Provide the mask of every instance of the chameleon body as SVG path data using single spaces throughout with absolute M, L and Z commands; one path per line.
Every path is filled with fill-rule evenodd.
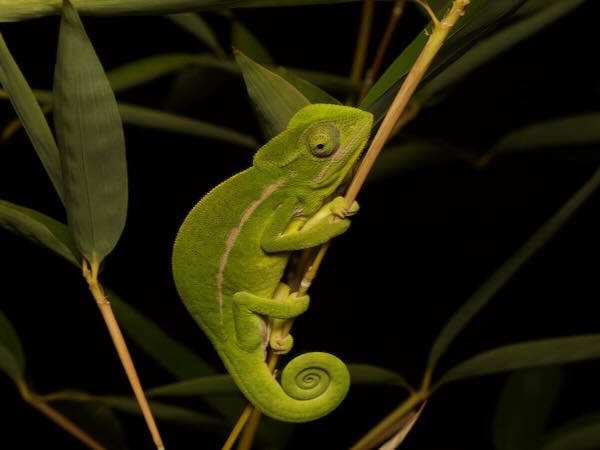
M 176 287 L 188 310 L 211 341 L 234 380 L 247 399 L 266 414 L 279 420 L 297 422 L 313 420 L 329 413 L 343 400 L 349 387 L 349 374 L 344 364 L 333 355 L 317 352 L 303 354 L 291 360 L 283 370 L 280 384 L 269 370 L 265 361 L 267 346 L 280 353 L 286 353 L 292 346 L 292 337 L 279 333 L 276 326 L 303 313 L 308 307 L 308 297 L 291 294 L 281 280 L 291 252 L 319 245 L 347 230 L 350 222 L 347 217 L 358 210 L 357 204 L 347 209 L 343 198 L 332 196 L 350 171 L 367 141 L 373 121 L 371 113 L 344 106 L 315 104 L 304 107 L 293 116 L 285 130 L 261 147 L 255 155 L 252 167 L 233 176 L 213 189 L 194 207 L 185 219 L 176 238 L 173 254 L 173 271 Z

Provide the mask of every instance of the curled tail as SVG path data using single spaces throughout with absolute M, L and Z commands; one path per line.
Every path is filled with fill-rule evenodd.
M 344 399 L 349 389 L 350 383 L 350 376 L 347 368 L 341 360 L 331 354 L 319 352 L 313 352 L 300 355 L 290 361 L 283 370 L 280 385 L 270 372 L 261 357 L 260 363 L 250 362 L 246 354 L 246 359 L 234 361 L 230 357 L 224 358 L 225 363 L 236 382 L 248 400 L 265 414 L 278 420 L 290 422 L 305 422 L 317 419 L 333 411 Z

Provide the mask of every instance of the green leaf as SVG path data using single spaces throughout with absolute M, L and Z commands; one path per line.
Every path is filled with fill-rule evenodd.
M 315 71 L 297 68 L 286 68 L 287 71 L 290 72 L 308 82 L 311 83 L 328 92 L 345 95 L 358 93 L 360 87 L 359 83 L 351 80 L 350 78 L 326 72 Z
M 164 14 L 205 10 L 218 10 L 230 8 L 287 6 L 321 4 L 344 3 L 361 0 L 220 0 L 120 0 L 116 1 L 96 0 L 75 0 L 74 4 L 82 15 L 118 15 L 143 14 Z M 25 2 L 20 0 L 3 2 L 0 12 L 0 22 L 19 21 L 49 15 L 54 15 L 62 6 L 62 0 L 29 0 Z
M 42 163 L 57 193 L 64 205 L 64 200 L 60 161 L 58 148 L 54 139 L 53 135 L 35 96 L 12 56 L 1 34 L 0 35 L 0 82 L 6 91 L 10 100 Z
M 291 84 L 275 73 L 256 63 L 239 51 L 235 51 L 236 60 L 241 68 L 248 92 L 257 113 L 263 131 L 266 137 L 270 138 L 278 134 L 285 129 L 291 117 L 300 109 L 311 102 Z
M 69 2 L 65 0 L 60 29 L 54 84 L 54 117 L 61 158 L 68 224 L 78 248 L 88 261 L 99 264 L 114 248 L 124 228 L 127 211 L 127 174 L 123 131 L 116 100 L 101 64 L 85 32 L 76 12 Z
M 298 75 L 291 71 L 282 67 L 278 67 L 275 71 L 278 75 L 282 76 L 285 80 L 291 84 L 312 103 L 341 104 L 341 102 L 315 85 L 305 80 Z
M 114 91 L 117 92 L 146 83 L 181 70 L 187 67 L 205 67 L 228 73 L 239 74 L 239 69 L 236 64 L 232 61 L 220 59 L 210 54 L 176 53 L 166 53 L 150 56 L 132 61 L 117 67 L 107 72 L 107 76 Z
M 23 379 L 25 368 L 25 358 L 23 349 L 19 338 L 14 328 L 2 310 L 0 310 L 0 371 L 5 373 L 16 383 Z
M 0 227 L 4 228 L 39 245 L 51 250 L 76 266 L 80 267 L 81 257 L 67 227 L 63 224 L 37 211 L 2 200 L 0 200 Z
M 242 23 L 238 19 L 234 18 L 231 21 L 231 45 L 239 51 L 255 62 L 262 65 L 271 66 L 275 64 L 273 59 L 268 51 L 255 35 Z
M 420 101 L 431 99 L 437 100 L 440 94 L 447 90 L 448 88 L 464 79 L 466 75 L 546 27 L 581 5 L 586 0 L 563 0 L 551 2 L 544 0 L 544 6 L 533 14 L 522 17 L 522 19 L 509 24 L 492 35 L 478 42 L 463 55 L 447 67 L 422 89 L 424 95 L 419 96 Z
M 105 289 L 116 316 L 124 331 L 138 346 L 164 369 L 176 378 L 183 379 L 216 374 L 216 370 L 187 347 L 174 339 L 149 319 L 127 303 L 111 290 Z M 224 416 L 231 420 L 235 420 L 245 404 L 240 395 L 228 398 L 214 398 L 208 397 L 204 399 L 207 404 Z
M 114 450 L 125 450 L 127 447 L 124 431 L 119 420 L 116 415 L 107 405 L 70 400 L 53 401 L 52 406 L 90 435 L 90 436 L 107 449 Z
M 554 214 L 510 257 L 478 288 L 450 319 L 444 326 L 436 338 L 429 354 L 427 366 L 428 373 L 432 373 L 439 360 L 456 337 L 499 290 L 507 284 L 514 274 L 542 248 L 550 240 L 587 200 L 600 184 L 600 169 L 597 169 L 587 182 Z
M 501 392 L 495 413 L 493 430 L 494 440 L 496 450 L 527 450 L 540 449 L 543 440 L 545 427 L 559 394 L 562 383 L 562 372 L 560 368 L 555 366 L 520 370 L 510 375 Z
M 159 421 L 167 421 L 181 425 L 186 425 L 205 430 L 213 430 L 219 434 L 224 433 L 227 429 L 227 422 L 223 419 L 206 414 L 199 413 L 190 409 L 166 403 L 151 401 L 150 406 L 154 417 Z M 111 396 L 95 396 L 92 401 L 97 401 L 119 411 L 131 414 L 141 414 L 141 411 L 135 398 L 131 397 Z
M 407 389 L 411 389 L 409 385 L 401 375 L 395 372 L 385 368 L 373 365 L 352 363 L 347 365 L 351 375 L 351 381 L 352 385 L 381 385 L 398 386 Z
M 477 355 L 466 360 L 447 371 L 440 379 L 436 385 L 437 386 L 467 378 L 504 372 L 519 369 L 576 362 L 600 357 L 600 334 L 592 334 L 528 341 L 509 345 L 496 348 Z
M 258 145 L 255 139 L 231 129 L 191 118 L 158 110 L 121 102 L 117 104 L 123 121 L 128 124 L 160 130 L 184 134 L 226 142 L 244 147 L 255 149 Z M 40 102 L 50 103 L 54 100 L 50 92 L 36 89 L 35 94 Z
M 488 33 L 503 19 L 516 10 L 525 0 L 472 0 L 465 10 L 464 15 L 450 31 L 447 39 L 429 69 L 425 81 L 455 60 L 484 35 Z M 400 85 L 410 70 L 425 44 L 431 29 L 430 23 L 393 62 L 370 90 L 361 103 L 360 108 L 372 112 L 378 120 L 382 118 L 395 96 Z M 450 2 L 437 13 L 439 17 L 443 16 L 450 4 Z
M 239 390 L 229 375 L 215 375 L 211 376 L 206 376 L 199 378 L 191 379 L 154 388 L 146 391 L 147 397 L 162 397 L 166 396 L 177 397 L 181 396 L 185 397 L 192 396 L 205 396 L 209 394 L 238 393 Z
M 237 145 L 243 147 L 255 149 L 258 145 L 255 139 L 231 129 L 183 116 L 157 110 L 124 103 L 119 103 L 119 110 L 124 122 L 134 125 L 160 130 L 174 132 L 212 139 Z
M 501 154 L 534 150 L 542 150 L 559 147 L 570 147 L 581 145 L 600 144 L 600 113 L 596 112 L 582 114 L 568 116 L 535 123 L 509 133 L 499 140 L 491 149 L 492 153 Z
M 193 13 L 181 13 L 164 16 L 165 17 L 202 42 L 216 54 L 220 57 L 224 57 L 225 53 L 220 45 L 214 32 L 203 18 L 197 14 Z
M 445 147 L 447 143 L 442 144 L 426 140 L 412 139 L 398 143 L 393 143 L 386 147 L 377 160 L 367 179 L 368 182 L 376 182 L 390 177 L 402 172 L 422 167 L 425 167 L 455 159 L 456 153 Z
M 568 422 L 552 432 L 548 435 L 544 445 L 540 448 L 543 450 L 597 450 L 600 446 L 600 412 L 595 412 L 579 417 Z

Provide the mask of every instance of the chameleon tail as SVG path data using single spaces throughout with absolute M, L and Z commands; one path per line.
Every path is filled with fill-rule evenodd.
M 256 363 L 251 364 L 251 372 L 242 369 L 238 362 L 235 373 L 236 382 L 248 399 L 265 414 L 278 420 L 290 422 L 305 422 L 314 420 L 326 415 L 332 411 L 342 402 L 348 391 L 350 384 L 350 376 L 347 368 L 341 360 L 331 354 L 319 352 L 312 352 L 300 355 L 290 361 L 283 370 L 281 378 L 281 385 L 277 382 L 264 363 L 260 365 L 260 373 L 258 373 Z M 240 374 L 254 373 L 252 377 L 236 376 Z

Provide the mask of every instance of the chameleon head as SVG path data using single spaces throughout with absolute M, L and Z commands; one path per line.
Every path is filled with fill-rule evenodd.
M 368 139 L 373 122 L 373 115 L 363 110 L 346 106 L 325 104 L 312 104 L 301 109 L 290 120 L 287 129 L 258 151 L 255 160 L 255 165 L 265 161 L 285 172 L 287 182 L 293 185 L 302 185 L 314 189 L 334 189 L 342 182 L 362 151 Z

